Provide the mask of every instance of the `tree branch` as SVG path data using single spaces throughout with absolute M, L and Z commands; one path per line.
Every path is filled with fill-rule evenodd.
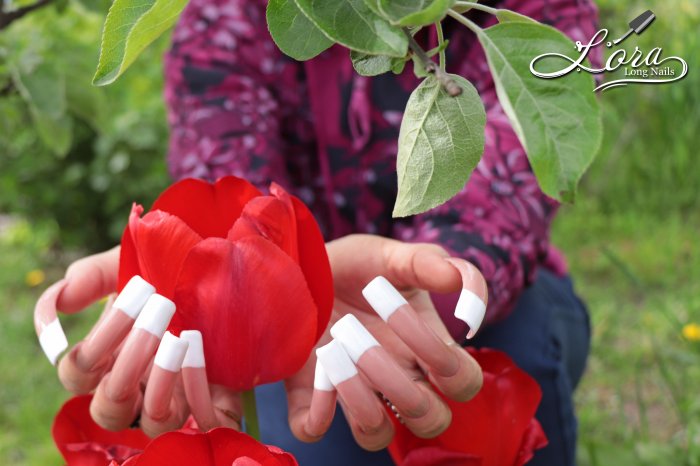
M 17 9 L 12 11 L 6 12 L 3 7 L 3 3 L 0 3 L 0 30 L 4 29 L 10 25 L 13 22 L 21 18 L 27 14 L 33 11 L 43 7 L 53 2 L 53 0 L 37 0 L 37 2 L 33 4 L 23 7 Z
M 409 43 L 409 47 L 422 63 L 426 72 L 434 74 L 438 81 L 450 96 L 454 97 L 458 96 L 462 93 L 462 89 L 452 77 L 443 70 L 433 61 L 428 57 L 426 53 L 415 40 L 407 28 L 403 28 L 403 32 L 407 36 Z

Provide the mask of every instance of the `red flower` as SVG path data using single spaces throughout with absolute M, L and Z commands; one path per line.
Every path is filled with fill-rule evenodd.
M 59 450 L 69 466 L 105 466 L 114 461 L 118 464 L 142 451 L 151 440 L 139 429 L 128 429 L 117 432 L 108 431 L 97 425 L 92 419 L 89 412 L 89 406 L 93 395 L 85 395 L 72 398 L 64 404 L 55 418 L 52 429 L 53 438 Z
M 217 428 L 205 433 L 175 432 L 165 433 L 152 441 L 141 455 L 134 457 L 121 466 L 176 466 L 180 465 L 215 466 L 298 466 L 297 462 L 292 455 L 276 447 L 263 445 L 247 435 L 228 428 Z
M 223 177 L 213 184 L 193 179 L 180 181 L 163 192 L 146 215 L 142 217 L 143 208 L 135 203 L 121 242 L 119 289 L 136 273 L 154 285 L 159 293 L 174 300 L 178 308 L 169 328 L 173 333 L 186 329 L 199 329 L 203 335 L 209 381 L 238 390 L 250 389 L 256 385 L 280 380 L 292 375 L 302 367 L 329 320 L 333 299 L 332 277 L 323 239 L 313 216 L 301 201 L 273 183 L 270 188 L 271 196 L 264 196 L 247 181 L 234 177 Z
M 151 440 L 139 429 L 128 429 L 118 432 L 108 431 L 98 426 L 91 417 L 88 409 L 93 395 L 73 397 L 65 403 L 55 418 L 52 430 L 55 443 L 69 466 L 151 466 L 162 465 L 175 466 L 179 465 L 218 466 L 299 466 L 292 455 L 276 447 L 263 445 L 249 436 L 227 428 L 216 428 L 204 434 L 191 427 L 185 427 L 175 432 L 170 432 Z
M 515 365 L 509 357 L 501 352 L 487 349 L 477 350 L 469 348 L 469 352 L 482 367 L 484 378 L 483 388 L 471 401 L 460 403 L 445 399 L 452 411 L 453 417 L 451 425 L 443 434 L 433 439 L 420 439 L 399 423 L 395 422 L 396 434 L 389 450 L 396 464 L 403 466 L 522 466 L 532 458 L 534 451 L 545 446 L 547 439 L 539 423 L 534 417 L 541 398 L 541 391 L 536 381 Z

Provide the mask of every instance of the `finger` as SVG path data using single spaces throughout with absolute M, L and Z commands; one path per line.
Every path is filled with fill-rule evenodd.
M 173 302 L 162 296 L 155 294 L 149 298 L 137 319 L 118 356 L 111 371 L 100 383 L 91 404 L 91 413 L 94 420 L 103 427 L 110 430 L 120 430 L 130 425 L 140 396 L 140 381 L 154 356 L 164 333 L 175 311 L 175 306 Z
M 352 360 L 367 378 L 377 391 L 381 392 L 388 399 L 407 417 L 424 417 L 429 409 L 429 399 L 419 387 L 360 322 L 353 314 L 347 314 L 332 326 L 330 333 L 335 339 L 340 342 Z
M 104 318 L 95 327 L 89 336 L 77 350 L 75 359 L 78 367 L 85 371 L 90 371 L 106 357 L 110 356 L 128 334 L 146 302 L 155 292 L 155 288 L 139 276 L 133 276 L 118 296 Z
M 315 367 L 314 384 L 314 388 L 306 420 L 305 430 L 308 435 L 314 438 L 321 438 L 328 430 L 332 422 L 335 412 L 337 393 L 331 381 L 320 363 L 317 362 Z
M 205 432 L 211 430 L 219 425 L 213 406 L 207 378 L 203 348 L 202 336 L 200 332 L 195 330 L 181 331 L 180 338 L 188 342 L 188 349 L 182 367 L 182 375 L 186 399 L 192 414 L 200 429 Z
M 68 285 L 61 294 L 57 304 L 58 309 L 66 313 L 73 313 L 81 310 L 105 296 L 116 291 L 120 248 L 117 246 L 107 251 L 80 259 L 69 266 L 65 275 Z
M 384 438 L 386 422 L 386 414 L 377 396 L 372 390 L 362 379 L 356 367 L 344 349 L 341 343 L 333 339 L 330 343 L 316 350 L 317 357 L 326 373 L 336 389 L 345 409 L 346 414 L 355 420 L 360 431 L 370 437 L 375 435 Z
M 369 433 L 364 431 L 361 426 L 352 415 L 348 415 L 348 411 L 346 403 L 345 404 L 341 398 L 340 402 L 346 416 L 347 421 L 351 429 L 355 441 L 364 449 L 370 451 L 378 451 L 388 447 L 395 433 L 393 424 L 386 414 L 383 418 L 383 421 L 379 428 L 374 432 Z
M 188 347 L 188 342 L 175 336 L 167 331 L 161 341 L 154 360 L 153 367 L 148 378 L 145 392 L 140 425 L 144 432 L 151 437 L 155 437 L 160 434 L 181 427 L 184 422 L 186 415 L 185 404 L 179 406 L 173 395 L 177 380 L 180 376 L 180 372 Z
M 374 279 L 362 290 L 362 294 L 376 312 L 411 350 L 429 366 L 432 371 L 443 377 L 449 377 L 455 375 L 459 367 L 457 358 L 450 350 L 447 343 L 437 335 L 435 331 L 419 316 L 413 308 L 392 284 L 385 277 L 379 276 Z
M 452 376 L 444 377 L 432 372 L 428 372 L 428 376 L 431 381 L 440 391 L 453 400 L 462 402 L 467 401 L 474 397 L 479 391 L 483 384 L 483 374 L 481 368 L 473 357 L 457 344 L 455 343 L 449 346 L 450 351 L 454 354 L 458 362 L 458 371 Z
M 222 385 L 210 385 L 210 389 L 212 398 L 212 402 L 217 420 L 217 425 L 234 429 L 239 431 L 241 430 L 242 408 L 242 404 L 240 394 Z
M 92 391 L 99 383 L 103 376 L 111 367 L 114 361 L 113 350 L 103 355 L 99 362 L 92 365 L 86 370 L 83 365 L 78 363 L 78 355 L 82 350 L 85 341 L 77 344 L 64 356 L 60 360 L 58 366 L 58 373 L 59 379 L 64 387 L 69 391 L 75 394 L 86 394 Z M 86 340 L 89 340 L 94 334 L 96 329 L 105 319 L 112 307 L 114 301 L 114 297 L 110 296 L 105 304 L 105 308 L 96 325 L 91 331 Z
M 307 361 L 301 370 L 285 381 L 285 388 L 287 396 L 288 414 L 288 420 L 290 428 L 293 434 L 298 440 L 309 443 L 319 440 L 319 438 L 307 431 L 307 424 L 309 420 L 310 408 L 314 394 L 314 387 L 316 383 L 316 367 L 322 368 L 314 353 Z
M 420 390 L 422 390 L 429 401 L 429 407 L 425 415 L 418 417 L 413 417 L 407 416 L 397 406 L 396 408 L 399 419 L 403 422 L 405 426 L 417 436 L 423 438 L 433 438 L 439 435 L 449 427 L 452 419 L 452 414 L 449 408 L 446 404 L 433 390 L 427 383 L 419 383 Z

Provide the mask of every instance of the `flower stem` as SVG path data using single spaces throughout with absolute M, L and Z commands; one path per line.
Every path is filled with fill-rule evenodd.
M 478 35 L 482 33 L 483 29 L 462 15 L 451 9 L 446 13 L 455 19 Z
M 446 56 L 444 46 L 443 47 L 444 41 L 444 35 L 441 22 L 435 22 L 440 51 L 439 54 L 439 65 L 441 70 L 444 71 L 446 70 Z
M 245 426 L 247 434 L 259 441 L 261 440 L 257 411 L 255 393 L 253 389 L 242 392 L 242 396 Z

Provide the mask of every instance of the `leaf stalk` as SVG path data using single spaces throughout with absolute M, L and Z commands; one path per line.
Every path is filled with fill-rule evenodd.
M 402 28 L 403 31 L 409 42 L 409 46 L 412 51 L 418 58 L 423 65 L 426 72 L 429 73 L 433 73 L 442 86 L 450 96 L 455 97 L 461 95 L 462 89 L 453 78 L 428 57 L 426 53 L 415 40 L 407 28 Z

